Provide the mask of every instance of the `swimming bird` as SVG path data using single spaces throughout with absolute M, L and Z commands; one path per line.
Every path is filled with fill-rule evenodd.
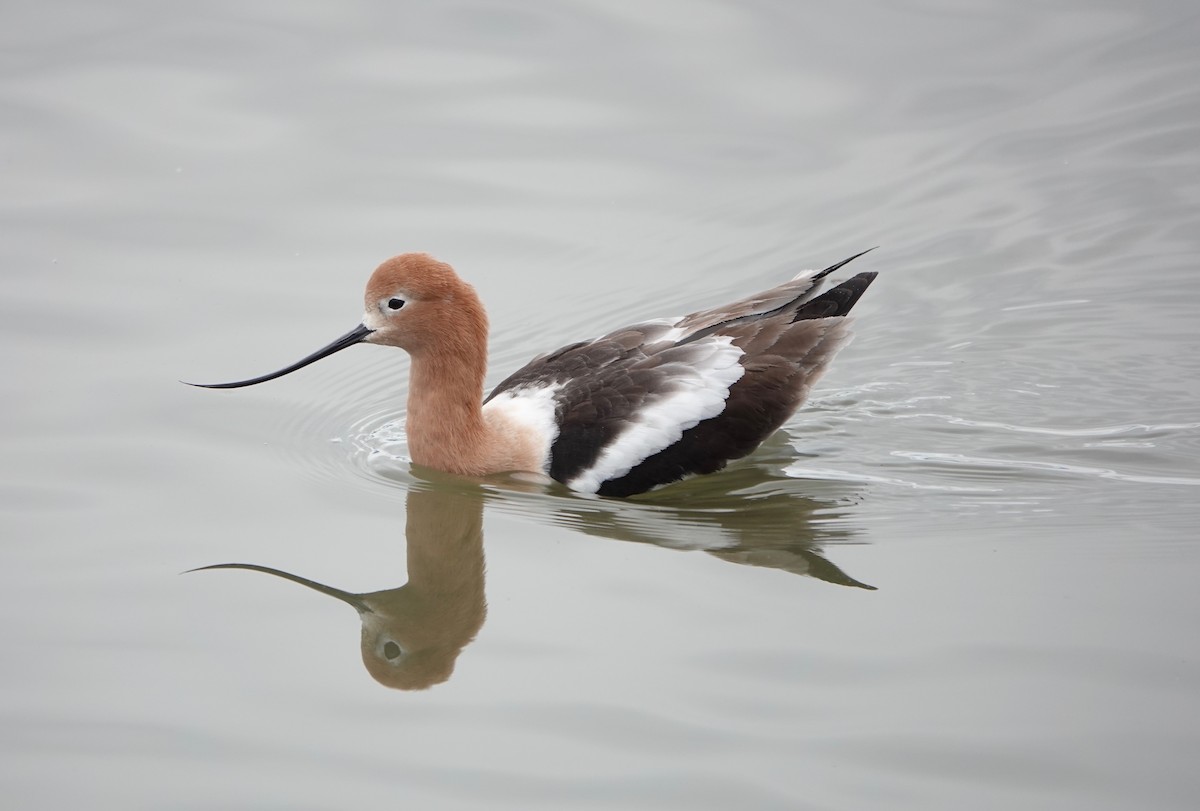
M 475 477 L 502 472 L 540 472 L 579 492 L 621 497 L 637 494 L 694 474 L 711 473 L 750 453 L 794 413 L 849 335 L 846 316 L 877 274 L 863 271 L 821 294 L 824 278 L 867 251 L 820 270 L 803 271 L 788 282 L 730 304 L 674 318 L 645 321 L 537 357 L 502 381 L 485 399 L 482 395 L 487 366 L 488 318 L 476 291 L 447 264 L 421 253 L 401 254 L 382 263 L 367 281 L 363 321 L 339 339 L 288 367 L 256 378 L 221 384 L 191 384 L 209 388 L 236 388 L 273 380 L 358 343 L 396 346 L 410 353 L 411 369 L 405 428 L 413 463 L 458 475 Z

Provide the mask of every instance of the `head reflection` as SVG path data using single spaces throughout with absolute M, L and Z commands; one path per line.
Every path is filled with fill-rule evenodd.
M 486 615 L 482 521 L 482 493 L 476 488 L 434 488 L 415 486 L 408 492 L 406 529 L 408 582 L 401 587 L 360 594 L 348 592 L 270 567 L 236 563 L 202 567 L 196 571 L 215 569 L 243 569 L 266 573 L 289 580 L 345 602 L 357 610 L 362 623 L 361 650 L 364 667 L 380 683 L 393 689 L 422 690 L 445 681 L 452 675 L 458 655 L 480 630 Z

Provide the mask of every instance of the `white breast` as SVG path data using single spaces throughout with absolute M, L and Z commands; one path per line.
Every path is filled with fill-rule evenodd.
M 509 425 L 515 426 L 536 445 L 541 463 L 541 473 L 548 474 L 551 447 L 558 434 L 558 426 L 555 416 L 555 394 L 562 385 L 543 385 L 539 386 L 526 386 L 499 393 L 483 406 L 484 419 L 497 419 Z

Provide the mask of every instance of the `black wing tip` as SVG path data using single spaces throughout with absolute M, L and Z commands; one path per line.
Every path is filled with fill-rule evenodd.
M 872 271 L 866 271 L 858 274 L 844 281 L 822 294 L 806 302 L 797 311 L 792 323 L 802 320 L 843 316 L 848 314 L 879 273 Z
M 814 280 L 819 280 L 858 258 L 877 249 L 880 246 L 873 246 L 836 263 L 822 270 L 813 277 Z

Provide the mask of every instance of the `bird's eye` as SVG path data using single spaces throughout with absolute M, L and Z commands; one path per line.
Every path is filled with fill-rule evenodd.
M 387 308 L 392 311 L 398 311 L 405 305 L 405 301 L 402 299 L 393 297 L 387 300 L 386 305 Z
M 388 640 L 383 647 L 384 656 L 389 660 L 394 660 L 400 656 L 402 652 L 402 650 L 395 642 Z

